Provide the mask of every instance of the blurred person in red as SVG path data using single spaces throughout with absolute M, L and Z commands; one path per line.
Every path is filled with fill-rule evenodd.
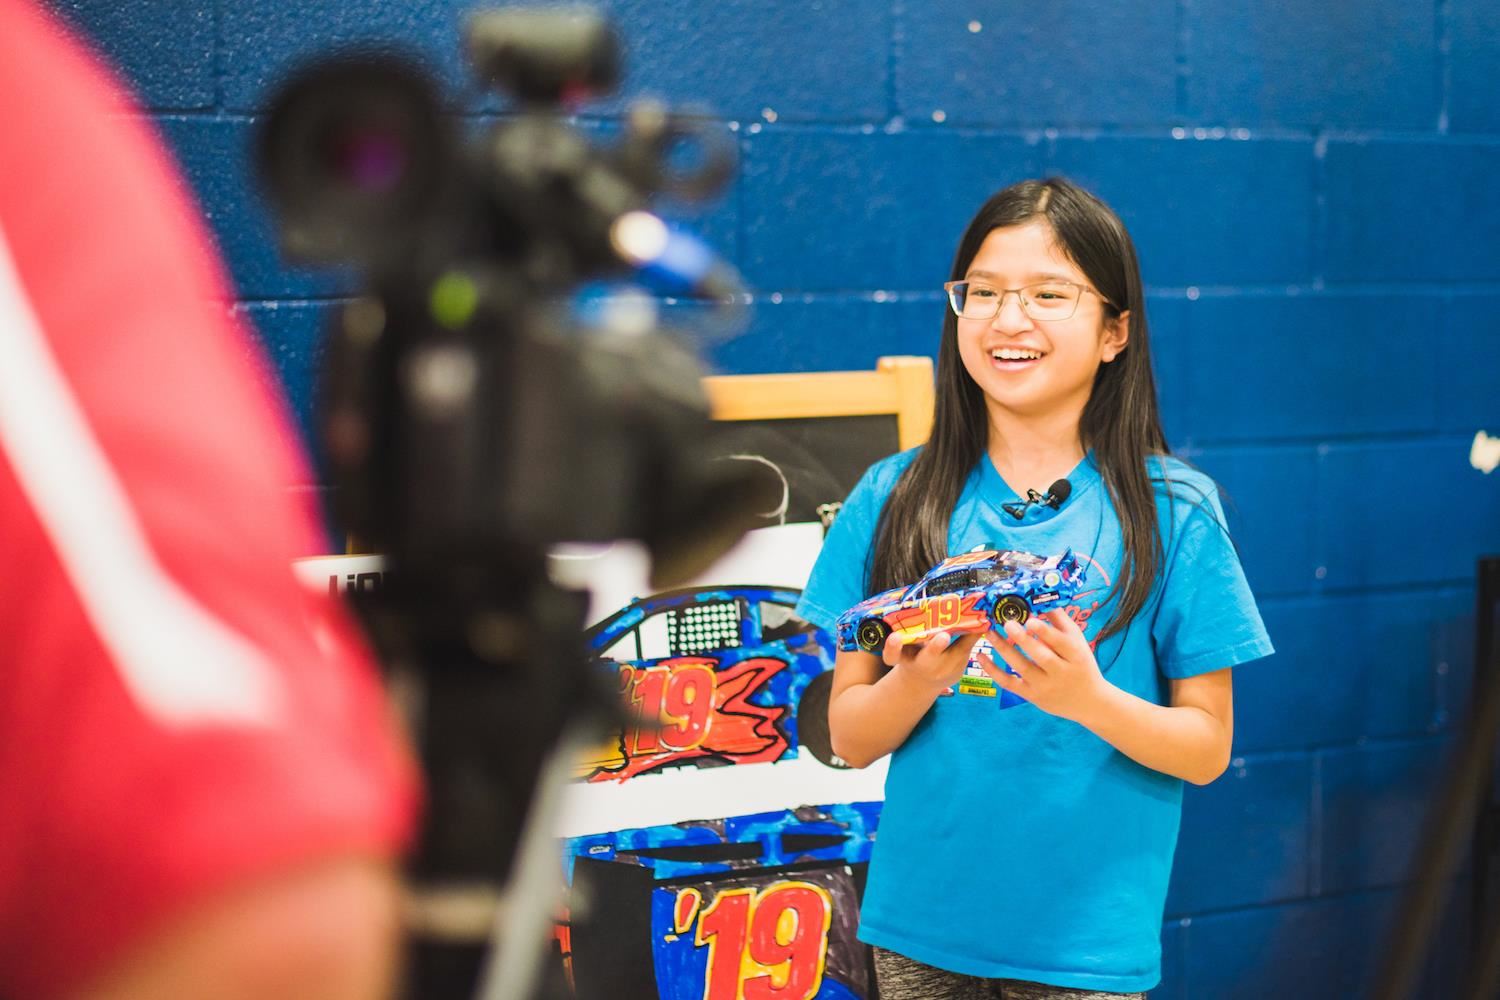
M 272 395 L 252 338 L 226 315 L 227 285 L 172 168 L 140 117 L 117 114 L 123 101 L 111 79 L 30 0 L 0 0 L 0 110 L 0 567 L 0 997 L 37 998 L 364 998 L 388 994 L 399 938 L 394 860 L 413 832 L 417 780 L 364 648 L 334 601 L 295 582 L 291 559 L 318 550 L 316 519 L 294 502 L 287 485 L 307 480 L 282 403 Z

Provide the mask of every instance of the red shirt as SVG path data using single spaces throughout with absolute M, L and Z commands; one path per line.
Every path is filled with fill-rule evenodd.
M 372 665 L 339 607 L 295 582 L 290 560 L 317 550 L 316 523 L 288 488 L 310 480 L 253 338 L 228 317 L 226 284 L 176 175 L 142 119 L 118 113 L 122 100 L 109 79 L 27 0 L 0 0 L 0 104 L 5 120 L 0 136 L 0 996 L 48 997 L 78 985 L 187 906 L 266 873 L 325 856 L 395 852 L 410 834 L 415 812 L 415 774 L 394 732 Z

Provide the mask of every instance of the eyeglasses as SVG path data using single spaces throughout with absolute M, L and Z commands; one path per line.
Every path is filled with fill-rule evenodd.
M 1091 287 L 1067 281 L 1049 280 L 1014 289 L 996 288 L 979 282 L 963 281 L 951 281 L 944 284 L 952 310 L 960 317 L 977 320 L 988 320 L 997 315 L 1008 293 L 1013 292 L 1017 294 L 1023 312 L 1031 319 L 1047 321 L 1065 320 L 1073 316 L 1083 295 L 1093 293 L 1108 305 L 1109 301 Z

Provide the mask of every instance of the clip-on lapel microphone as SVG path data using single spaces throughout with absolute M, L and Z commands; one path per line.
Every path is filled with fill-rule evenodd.
M 1039 494 L 1035 489 L 1028 489 L 1026 502 L 1022 503 L 1006 503 L 1002 505 L 1003 510 L 1018 520 L 1023 520 L 1029 508 L 1034 505 L 1042 505 L 1057 510 L 1071 493 L 1071 483 L 1066 479 L 1059 479 L 1050 485 L 1046 494 Z

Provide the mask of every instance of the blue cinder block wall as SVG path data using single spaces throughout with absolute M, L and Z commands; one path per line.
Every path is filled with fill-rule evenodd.
M 1471 696 L 1475 557 L 1500 551 L 1500 477 L 1471 469 L 1468 450 L 1477 430 L 1500 434 L 1500 9 L 1498 0 L 1365 0 L 1359 4 L 1185 0 L 1169 3 L 797 0 L 612 0 L 629 52 L 626 91 L 707 104 L 737 140 L 741 169 L 730 193 L 692 219 L 743 271 L 757 294 L 755 321 L 744 337 L 712 348 L 713 362 L 729 373 L 866 368 L 884 353 L 934 353 L 943 281 L 962 225 L 987 193 L 1024 176 L 1064 172 L 1112 202 L 1134 232 L 1141 254 L 1171 442 L 1223 482 L 1235 504 L 1234 529 L 1280 653 L 1238 672 L 1236 759 L 1222 780 L 1190 792 L 1164 936 L 1167 978 L 1155 995 L 1176 1000 L 1235 997 L 1331 998 L 1361 995 L 1406 876 L 1420 821 Z M 259 329 L 305 422 L 320 325 L 343 288 L 278 264 L 266 217 L 248 178 L 247 142 L 275 80 L 300 56 L 355 39 L 395 39 L 427 55 L 455 89 L 462 85 L 457 0 L 51 0 L 122 67 L 183 163 L 236 279 L 239 308 Z M 1453 995 L 1454 960 L 1469 932 L 1461 875 L 1442 950 L 1429 971 L 1428 995 Z

